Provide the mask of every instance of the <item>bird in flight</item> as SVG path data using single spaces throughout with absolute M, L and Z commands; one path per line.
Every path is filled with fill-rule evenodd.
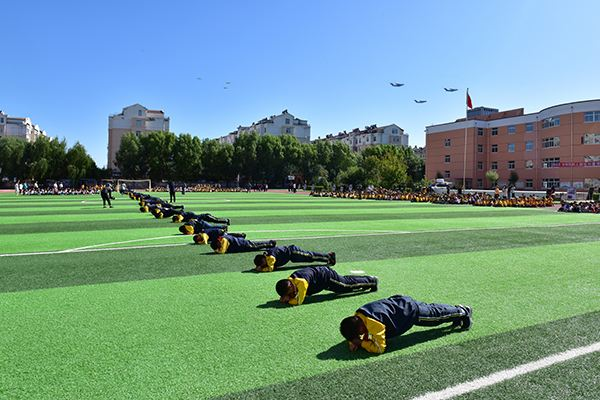
M 427 102 L 427 100 L 416 100 L 415 98 L 414 102 L 419 104 Z
M 225 84 L 228 85 L 232 83 L 230 81 L 226 81 Z
M 458 90 L 459 89 L 453 88 L 445 88 L 443 89 L 447 92 L 454 92 Z
M 202 80 L 202 78 L 200 77 L 195 78 L 198 80 Z
M 404 86 L 404 83 L 392 82 L 390 82 L 390 85 L 394 87 L 399 87 Z

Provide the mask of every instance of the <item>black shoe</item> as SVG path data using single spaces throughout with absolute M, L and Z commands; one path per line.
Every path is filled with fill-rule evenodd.
M 226 225 L 230 225 L 230 219 L 226 219 L 226 221 L 225 219 L 226 223 L 225 221 Z
M 269 240 L 269 244 L 273 247 L 275 247 L 277 243 L 275 240 Z
M 332 252 L 328 253 L 328 265 L 330 266 L 334 266 L 336 263 L 336 254 L 335 252 Z
M 241 236 L 244 240 L 246 238 L 246 234 L 245 233 L 241 233 Z
M 465 315 L 458 320 L 453 322 L 453 327 L 456 326 L 460 326 L 461 331 L 462 330 L 468 330 L 471 328 L 472 324 L 472 308 L 469 306 L 457 305 L 457 306 L 465 311 Z
M 375 282 L 375 286 L 370 289 L 371 292 L 377 292 L 378 290 L 378 281 L 379 283 L 378 277 L 374 276 L 371 277 L 373 278 Z

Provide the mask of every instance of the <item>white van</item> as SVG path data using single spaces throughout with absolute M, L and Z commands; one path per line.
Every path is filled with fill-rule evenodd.
M 434 184 L 429 187 L 430 191 L 434 193 L 441 194 L 445 194 L 450 193 L 450 188 L 454 185 L 450 182 L 446 182 L 443 178 L 438 178 Z

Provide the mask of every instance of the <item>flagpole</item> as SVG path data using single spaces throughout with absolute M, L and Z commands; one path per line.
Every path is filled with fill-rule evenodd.
M 466 121 L 465 119 L 464 141 L 464 147 L 463 168 L 463 176 L 462 191 L 466 190 L 466 183 L 465 185 L 466 177 L 466 170 L 467 148 L 467 136 L 468 114 L 468 105 L 466 101 L 465 109 Z M 468 100 L 468 89 L 467 87 L 466 97 Z

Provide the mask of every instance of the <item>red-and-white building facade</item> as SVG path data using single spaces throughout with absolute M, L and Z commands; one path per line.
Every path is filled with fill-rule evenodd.
M 531 114 L 525 114 L 523 108 L 501 111 L 491 108 L 479 107 L 469 111 L 466 117 L 450 123 L 426 126 L 426 177 L 431 180 L 441 175 L 447 180 L 462 185 L 464 179 L 466 188 L 481 189 L 490 188 L 490 182 L 486 181 L 486 171 L 495 170 L 499 175 L 498 185 L 508 184 L 511 172 L 518 174 L 517 189 L 541 190 L 552 187 L 585 189 L 591 186 L 600 187 L 600 100 L 587 100 L 553 106 Z

